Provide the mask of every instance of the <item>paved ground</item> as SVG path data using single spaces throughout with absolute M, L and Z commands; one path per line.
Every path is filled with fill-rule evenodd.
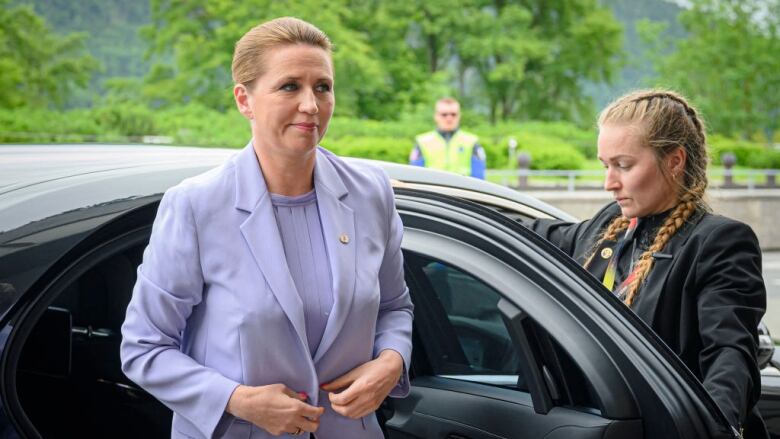
M 763 268 L 764 278 L 767 290 L 767 311 L 764 320 L 769 328 L 770 332 L 775 340 L 780 341 L 780 251 L 774 251 L 763 253 Z

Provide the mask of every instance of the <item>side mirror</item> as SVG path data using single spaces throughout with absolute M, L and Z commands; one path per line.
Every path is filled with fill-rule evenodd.
M 19 369 L 24 371 L 58 377 L 67 377 L 71 370 L 71 344 L 72 317 L 69 310 L 53 307 L 48 307 L 36 324 L 26 341 L 20 357 Z
M 775 351 L 774 341 L 772 339 L 768 328 L 762 320 L 758 327 L 758 350 L 757 357 L 759 369 L 760 370 L 766 367 L 771 361 Z

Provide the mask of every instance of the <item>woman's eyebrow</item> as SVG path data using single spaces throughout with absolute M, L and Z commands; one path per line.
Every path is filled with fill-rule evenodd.
M 620 155 L 613 156 L 608 159 L 606 159 L 602 157 L 597 157 L 600 161 L 604 162 L 609 161 L 614 161 L 625 158 L 633 158 L 633 156 L 632 155 L 624 154 L 618 154 Z

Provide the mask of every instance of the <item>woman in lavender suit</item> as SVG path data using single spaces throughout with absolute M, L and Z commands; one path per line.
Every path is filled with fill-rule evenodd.
M 253 28 L 237 42 L 233 60 L 234 96 L 239 111 L 250 121 L 252 137 L 250 144 L 220 167 L 170 188 L 162 199 L 122 331 L 121 357 L 125 374 L 173 410 L 172 438 L 262 438 L 288 434 L 319 438 L 382 438 L 374 412 L 387 396 L 404 397 L 409 391 L 407 372 L 411 353 L 412 305 L 403 277 L 401 245 L 402 228 L 387 175 L 371 165 L 348 164 L 319 146 L 334 109 L 333 70 L 329 39 L 317 28 L 296 18 L 279 18 Z

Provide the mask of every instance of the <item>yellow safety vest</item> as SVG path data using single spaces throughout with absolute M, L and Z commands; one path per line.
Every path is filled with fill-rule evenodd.
M 478 136 L 459 130 L 456 131 L 447 143 L 444 137 L 436 130 L 418 135 L 415 139 L 422 152 L 426 167 L 434 168 L 448 171 L 468 176 L 471 175 L 471 160 L 474 146 L 478 143 Z

